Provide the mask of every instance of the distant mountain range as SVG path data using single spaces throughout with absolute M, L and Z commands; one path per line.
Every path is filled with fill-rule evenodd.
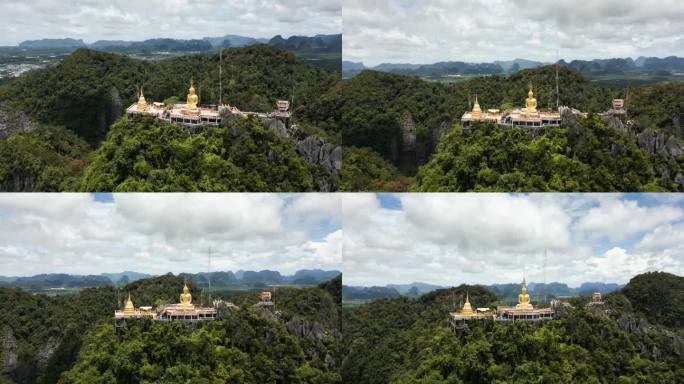
M 343 285 L 343 296 L 345 300 L 369 300 L 402 296 L 416 297 L 433 291 L 439 289 L 448 288 L 444 286 L 416 282 L 409 284 L 389 284 L 385 286 L 360 287 Z M 528 284 L 528 290 L 533 297 L 544 294 L 551 298 L 561 296 L 583 295 L 590 294 L 594 292 L 608 293 L 621 289 L 623 285 L 613 283 L 587 282 L 583 283 L 578 287 L 569 287 L 567 284 L 555 282 L 546 284 L 546 288 L 544 291 L 544 284 L 532 282 Z M 499 297 L 514 297 L 518 295 L 520 291 L 520 283 L 511 283 L 509 284 L 501 284 L 483 285 L 481 286 L 493 292 Z
M 513 73 L 525 69 L 529 69 L 549 65 L 554 63 L 522 59 L 517 59 L 506 61 L 495 61 L 491 63 L 469 63 L 457 61 L 440 62 L 432 64 L 383 63 L 373 67 L 367 67 L 361 62 L 342 61 L 342 72 L 347 76 L 353 75 L 365 69 L 427 77 L 432 76 L 467 75 L 479 74 L 484 75 L 489 75 Z M 651 57 L 640 57 L 635 60 L 631 58 L 597 59 L 593 60 L 574 60 L 570 62 L 559 60 L 558 64 L 574 69 L 586 74 L 616 74 L 634 72 L 650 72 L 655 73 L 660 72 L 664 75 L 674 72 L 684 71 L 684 58 L 673 56 L 663 58 Z
M 148 274 L 130 271 L 126 271 L 119 273 L 103 273 L 99 275 L 42 274 L 24 277 L 0 276 L 0 286 L 8 286 L 34 290 L 94 287 L 112 285 L 123 285 L 138 280 L 156 276 Z M 234 282 L 272 284 L 289 283 L 294 284 L 313 285 L 330 280 L 342 273 L 337 271 L 314 269 L 298 270 L 294 275 L 282 275 L 277 271 L 264 270 L 260 271 L 245 271 L 241 270 L 237 272 L 225 271 L 195 274 L 184 273 L 178 274 L 194 281 L 201 286 L 208 283 L 207 277 L 211 277 L 211 282 L 216 285 Z
M 292 51 L 317 52 L 341 52 L 342 46 L 342 34 L 306 36 L 291 36 L 285 40 L 281 35 L 277 35 L 270 39 L 228 34 L 220 37 L 205 37 L 201 39 L 185 39 L 157 38 L 140 41 L 110 40 L 99 40 L 87 45 L 83 40 L 70 38 L 30 40 L 21 42 L 18 47 L 28 49 L 60 49 L 81 48 L 85 47 L 109 51 L 124 52 L 152 51 L 199 52 L 209 51 L 221 47 L 238 47 L 259 44 L 268 44 Z

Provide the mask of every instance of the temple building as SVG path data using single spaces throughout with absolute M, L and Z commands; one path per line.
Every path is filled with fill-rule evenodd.
M 467 328 L 467 322 L 473 321 L 475 320 L 494 319 L 493 314 L 489 308 L 478 308 L 474 311 L 469 301 L 469 296 L 470 295 L 466 294 L 466 299 L 465 303 L 460 311 L 450 313 L 450 323 L 453 329 L 462 329 Z
M 552 308 L 539 308 L 532 305 L 529 294 L 527 293 L 526 282 L 524 278 L 523 279 L 521 292 L 518 296 L 518 303 L 514 306 L 498 306 L 496 310 L 496 321 L 534 321 L 545 320 L 554 318 L 555 312 Z
M 192 303 L 192 297 L 186 282 L 177 304 L 161 305 L 155 310 L 152 306 L 135 308 L 129 294 L 123 310 L 115 310 L 115 324 L 118 326 L 125 326 L 125 319 L 148 317 L 155 321 L 172 321 L 177 320 L 182 321 L 193 322 L 211 320 L 217 319 L 217 306 L 224 305 L 235 307 L 232 303 L 225 303 L 219 300 L 214 302 L 214 307 L 205 307 L 197 306 Z
M 192 302 L 192 296 L 190 293 L 186 283 L 183 288 L 183 293 L 180 294 L 180 302 L 177 304 L 166 305 L 159 308 L 158 313 L 157 320 L 162 321 L 176 320 L 191 321 L 216 320 L 217 312 L 215 308 L 203 307 L 195 306 Z
M 531 86 L 530 86 L 524 108 L 518 108 L 508 111 L 503 112 L 498 109 L 488 109 L 486 113 L 483 113 L 476 97 L 472 111 L 465 112 L 462 116 L 461 121 L 462 127 L 467 128 L 472 126 L 474 122 L 492 122 L 501 126 L 514 127 L 538 128 L 543 126 L 558 127 L 561 125 L 561 111 L 567 110 L 574 114 L 585 115 L 574 109 L 566 107 L 561 107 L 558 111 L 537 109 L 538 104 Z
M 586 304 L 587 307 L 600 306 L 604 305 L 604 302 L 602 298 L 602 294 L 599 292 L 594 292 L 592 295 L 591 301 Z
M 153 308 L 148 306 L 144 306 L 137 308 L 135 308 L 129 292 L 128 298 L 124 306 L 124 310 L 115 310 L 115 319 L 135 318 L 139 318 L 148 317 L 153 318 L 157 315 L 153 310 Z
M 252 115 L 264 118 L 269 117 L 291 118 L 290 105 L 289 101 L 278 101 L 274 111 L 270 113 L 246 112 L 240 111 L 236 106 L 232 106 L 228 104 L 223 104 L 219 106 L 209 105 L 201 105 L 192 80 L 191 79 L 185 103 L 178 103 L 171 105 L 167 105 L 159 102 L 147 103 L 141 86 L 139 93 L 138 101 L 127 108 L 126 112 L 129 116 L 139 114 L 149 115 L 165 121 L 180 124 L 184 126 L 191 126 L 208 125 L 219 126 L 224 116 L 237 116 L 245 118 Z

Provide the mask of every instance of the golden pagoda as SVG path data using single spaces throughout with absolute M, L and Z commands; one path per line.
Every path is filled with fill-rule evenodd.
M 187 285 L 187 281 L 186 281 L 183 288 L 183 292 L 180 296 L 180 303 L 177 307 L 184 310 L 194 310 L 194 306 L 192 303 L 192 296 Z
M 189 91 L 186 102 L 187 108 L 192 109 L 196 109 L 199 101 L 194 86 L 194 81 L 191 79 Z
M 139 92 L 139 96 L 137 104 L 136 109 L 139 112 L 143 112 L 147 110 L 148 106 L 145 98 L 143 92 L 143 88 L 141 87 Z
M 459 315 L 464 316 L 473 316 L 474 314 L 472 307 L 469 301 L 469 296 L 467 292 L 466 301 L 462 309 L 459 313 Z
M 481 112 L 482 114 L 481 108 L 478 101 L 477 94 L 475 97 L 475 101 L 472 112 L 471 118 L 474 120 L 480 120 L 481 118 Z
M 125 306 L 123 312 L 124 317 L 129 317 L 135 315 L 135 309 L 133 303 L 131 299 L 130 292 L 129 293 L 128 298 L 125 304 Z

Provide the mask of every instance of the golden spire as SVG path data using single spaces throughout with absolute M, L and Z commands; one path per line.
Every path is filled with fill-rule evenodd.
M 125 317 L 132 316 L 134 315 L 135 311 L 135 309 L 133 303 L 131 299 L 130 291 L 129 290 L 128 298 L 125 304 L 124 310 L 123 312 Z
M 146 100 L 143 93 L 143 88 L 141 85 L 139 92 L 139 96 L 137 106 L 137 111 L 146 111 L 147 109 L 147 105 Z
M 198 97 L 195 90 L 194 85 L 194 80 L 192 79 L 191 78 L 189 92 L 187 96 L 187 101 L 186 103 L 188 108 L 192 108 L 193 109 L 197 107 L 198 101 Z
M 481 117 L 481 109 L 479 104 L 477 94 L 475 97 L 475 101 L 472 112 L 472 116 L 471 114 L 473 120 L 479 120 Z
M 471 305 L 469 301 L 469 296 L 467 291 L 466 301 L 464 305 L 460 314 L 460 315 L 465 316 L 472 316 L 473 314 L 473 310 Z

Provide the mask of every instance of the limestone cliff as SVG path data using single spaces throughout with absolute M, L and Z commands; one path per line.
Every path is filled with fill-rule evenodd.
M 0 334 L 0 344 L 1 348 L 0 353 L 0 360 L 4 372 L 8 372 L 16 367 L 18 360 L 18 343 L 14 335 L 11 327 L 4 325 Z
M 25 133 L 34 131 L 38 128 L 38 124 L 21 111 L 13 109 L 6 103 L 0 103 L 0 138 L 18 133 Z

